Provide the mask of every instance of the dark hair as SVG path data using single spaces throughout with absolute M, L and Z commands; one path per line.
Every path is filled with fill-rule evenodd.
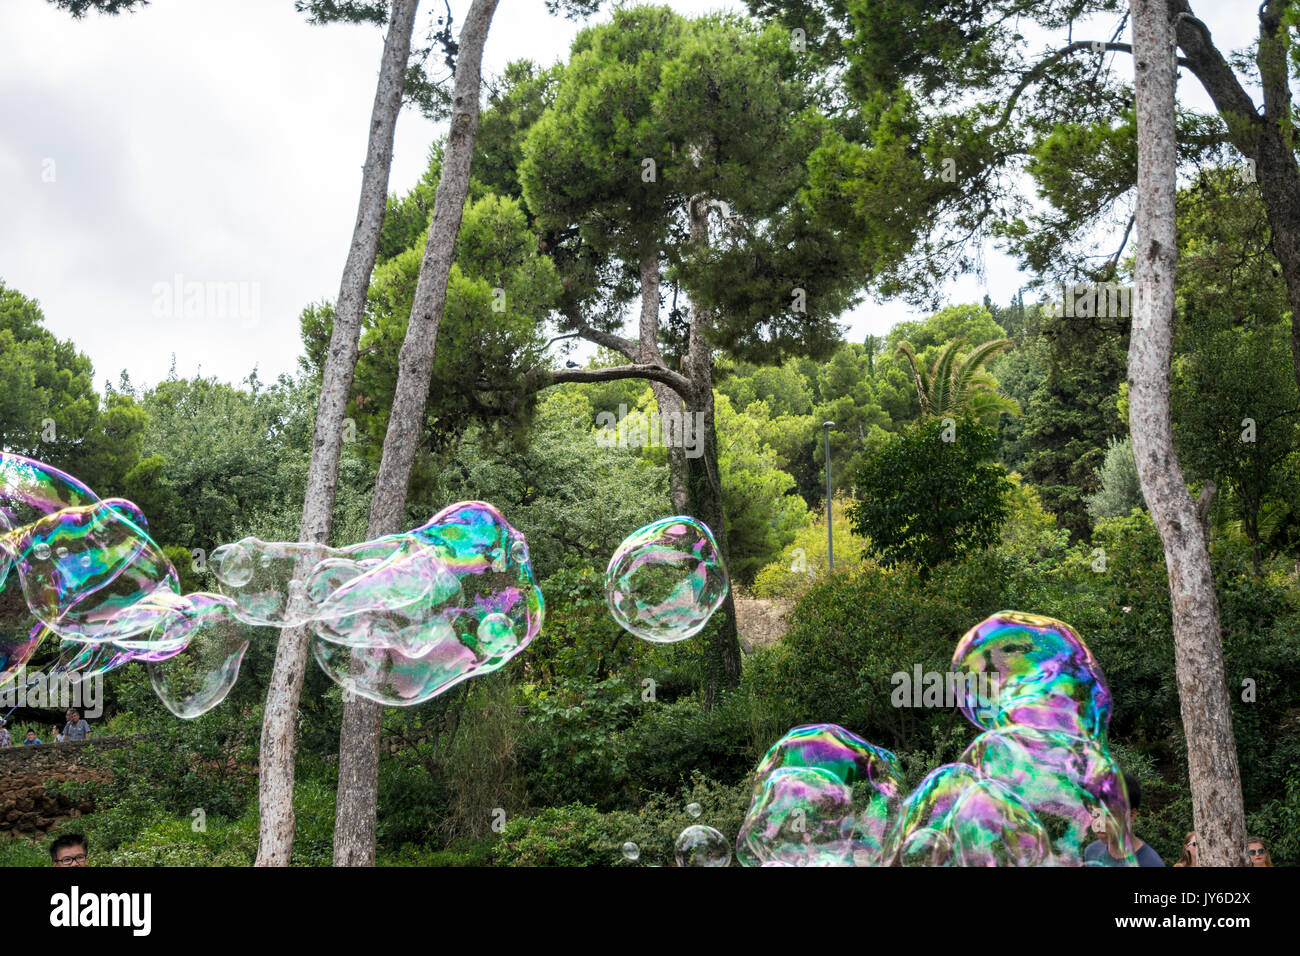
M 83 851 L 88 851 L 88 841 L 84 835 L 76 833 L 69 833 L 57 837 L 50 845 L 50 856 L 52 861 L 57 860 L 57 852 L 65 847 L 78 846 L 82 847 Z
M 1140 808 L 1142 799 L 1142 794 L 1140 782 L 1136 776 L 1126 772 L 1123 775 L 1129 802 L 1129 807 L 1133 812 L 1137 812 Z

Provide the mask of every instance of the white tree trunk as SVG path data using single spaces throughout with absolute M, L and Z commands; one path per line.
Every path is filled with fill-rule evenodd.
M 368 534 L 371 538 L 403 530 L 408 485 L 421 434 L 454 249 L 469 188 L 470 168 L 478 124 L 482 53 L 498 0 L 474 0 L 459 35 L 450 126 L 432 217 L 405 338 L 399 354 L 399 374 L 370 511 Z M 380 705 L 348 695 L 345 699 L 340 738 L 340 762 L 333 863 L 337 866 L 370 866 L 375 862 L 376 814 Z
M 396 120 L 401 107 L 413 24 L 419 0 L 393 0 L 372 114 L 356 224 L 339 291 L 329 349 L 324 367 L 300 532 L 300 541 L 326 543 L 331 530 L 346 412 L 357 359 L 361 322 L 371 274 L 375 263 L 386 202 Z M 301 627 L 282 632 L 267 693 L 260 749 L 259 793 L 260 823 L 257 866 L 286 866 L 290 862 L 294 833 L 293 789 L 296 746 L 296 718 L 309 648 L 309 631 Z
M 1169 397 L 1169 384 L 1175 304 L 1176 228 L 1175 60 L 1174 35 L 1167 0 L 1131 0 L 1138 137 L 1138 173 L 1136 301 L 1128 359 L 1131 437 L 1141 485 L 1165 552 L 1172 607 L 1176 672 L 1187 750 L 1194 819 L 1202 866 L 1244 865 L 1246 836 L 1239 773 L 1222 652 L 1219 616 L 1204 527 L 1185 483 L 1174 448 Z

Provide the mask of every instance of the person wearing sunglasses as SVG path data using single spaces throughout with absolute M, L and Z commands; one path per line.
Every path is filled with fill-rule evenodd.
M 1186 833 L 1181 857 L 1174 865 L 1174 867 L 1196 867 L 1198 864 L 1198 849 L 1195 831 Z
M 1248 837 L 1247 855 L 1252 866 L 1259 867 L 1272 867 L 1273 865 L 1270 854 L 1260 839 L 1253 837 Z
M 88 855 L 88 844 L 86 838 L 80 834 L 65 834 L 55 839 L 51 844 L 50 849 L 52 865 L 61 867 L 86 866 Z

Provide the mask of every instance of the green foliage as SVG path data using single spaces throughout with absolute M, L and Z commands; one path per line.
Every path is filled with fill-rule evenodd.
M 1126 436 L 1122 439 L 1109 439 L 1107 452 L 1097 476 L 1098 492 L 1084 497 L 1088 511 L 1094 520 L 1125 515 L 1135 508 L 1144 508 L 1145 504 L 1130 439 Z
M 738 414 L 725 396 L 718 396 L 715 411 L 716 426 L 723 438 L 719 443 L 718 459 L 727 524 L 729 573 L 736 581 L 747 582 L 787 544 L 806 520 L 807 508 L 802 498 L 795 494 L 795 479 L 780 469 L 776 454 L 762 440 L 756 419 L 747 412 Z
M 1128 431 L 1118 415 L 1117 396 L 1125 378 L 1128 346 L 1127 319 L 1094 320 L 1091 324 L 1074 318 L 1044 317 L 1041 328 L 1042 348 L 1046 355 L 1046 374 L 1029 399 L 1021 439 L 1029 446 L 1023 462 L 1023 475 L 1037 488 L 1048 510 L 1077 538 L 1086 537 L 1092 525 L 1086 507 L 1086 495 L 1096 492 L 1096 475 L 1103 462 L 1108 441 Z
M 494 852 L 494 860 L 501 866 L 612 866 L 624 862 L 621 851 L 623 844 L 641 835 L 640 822 L 636 815 L 626 812 L 603 813 L 579 802 L 565 805 L 543 807 L 535 816 L 514 818 L 506 822 Z
M 910 344 L 906 342 L 900 344 L 899 351 L 906 357 L 917 387 L 923 415 L 927 417 L 970 417 L 976 420 L 995 423 L 1000 414 L 1020 414 L 1018 403 L 996 392 L 996 382 L 982 366 L 998 353 L 1012 344 L 1010 339 L 999 339 L 981 344 L 958 362 L 958 350 L 964 341 L 959 337 L 951 341 L 935 359 L 931 368 L 927 371 Z
M 890 677 L 898 672 L 911 676 L 916 665 L 924 671 L 946 671 L 958 638 L 971 626 L 1006 605 L 1011 569 L 1009 563 L 993 553 L 938 567 L 927 579 L 906 564 L 891 569 L 862 564 L 821 580 L 805 594 L 790 616 L 792 624 L 774 657 L 773 686 L 787 708 L 784 725 L 833 721 L 883 746 L 908 750 L 930 744 L 934 729 L 965 720 L 954 711 L 895 707 L 890 699 L 895 689 Z
M 1178 356 L 1171 398 L 1180 455 L 1190 478 L 1215 479 L 1255 550 L 1255 568 L 1260 571 L 1265 551 L 1261 514 L 1269 500 L 1283 503 L 1287 518 L 1275 513 L 1268 524 L 1296 521 L 1291 503 L 1299 493 L 1290 464 L 1300 461 L 1300 406 L 1291 351 L 1290 304 L 1270 242 L 1271 234 L 1256 186 L 1242 183 L 1235 170 L 1207 171 L 1180 196 L 1180 235 Z
M 753 589 L 755 597 L 789 599 L 798 597 L 820 577 L 828 568 L 826 522 L 824 511 L 820 514 L 809 513 L 804 524 L 795 534 L 794 540 L 784 548 L 779 558 L 765 566 L 756 574 Z M 852 567 L 866 559 L 869 551 L 869 542 L 851 532 L 848 511 L 850 504 L 845 498 L 837 496 L 834 500 L 832 512 L 832 530 L 836 567 Z
M 859 500 L 847 513 L 855 533 L 870 539 L 872 548 L 886 565 L 913 561 L 923 576 L 941 563 L 993 544 L 1008 513 L 1006 498 L 1010 484 L 1001 466 L 989 461 L 996 441 L 992 430 L 968 418 L 959 423 L 950 419 L 922 422 L 887 440 L 855 477 Z
M 495 863 L 501 866 L 673 866 L 673 848 L 678 834 L 688 826 L 698 824 L 711 826 L 730 836 L 738 831 L 749 802 L 749 789 L 744 783 L 728 787 L 694 773 L 689 784 L 679 792 L 654 796 L 638 813 L 619 811 L 604 813 L 580 803 L 544 808 L 533 815 L 508 820 L 494 851 Z M 621 847 L 629 841 L 636 844 L 641 854 L 635 863 L 624 859 Z M 684 808 L 691 802 L 700 804 L 700 817 L 691 817 Z
M 593 412 L 581 388 L 549 390 L 539 403 L 529 439 L 522 447 L 510 441 L 496 441 L 472 429 L 432 461 L 433 471 L 426 490 L 411 494 L 413 506 L 423 507 L 425 517 L 452 501 L 472 499 L 492 501 L 527 536 L 534 573 L 544 580 L 570 558 L 603 568 L 620 541 L 635 528 L 670 513 L 666 469 L 638 455 L 636 450 L 598 444 Z

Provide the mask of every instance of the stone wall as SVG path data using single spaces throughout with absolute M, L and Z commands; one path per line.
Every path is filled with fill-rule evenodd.
M 104 772 L 91 766 L 87 747 L 103 748 L 121 746 L 125 738 L 101 738 L 87 742 L 79 741 L 26 746 L 19 744 L 0 750 L 0 833 L 21 833 L 26 835 L 41 836 L 58 821 L 77 816 L 91 809 L 89 805 L 77 805 L 64 794 L 52 794 L 47 791 L 48 785 L 70 780 L 85 781 L 104 778 Z

